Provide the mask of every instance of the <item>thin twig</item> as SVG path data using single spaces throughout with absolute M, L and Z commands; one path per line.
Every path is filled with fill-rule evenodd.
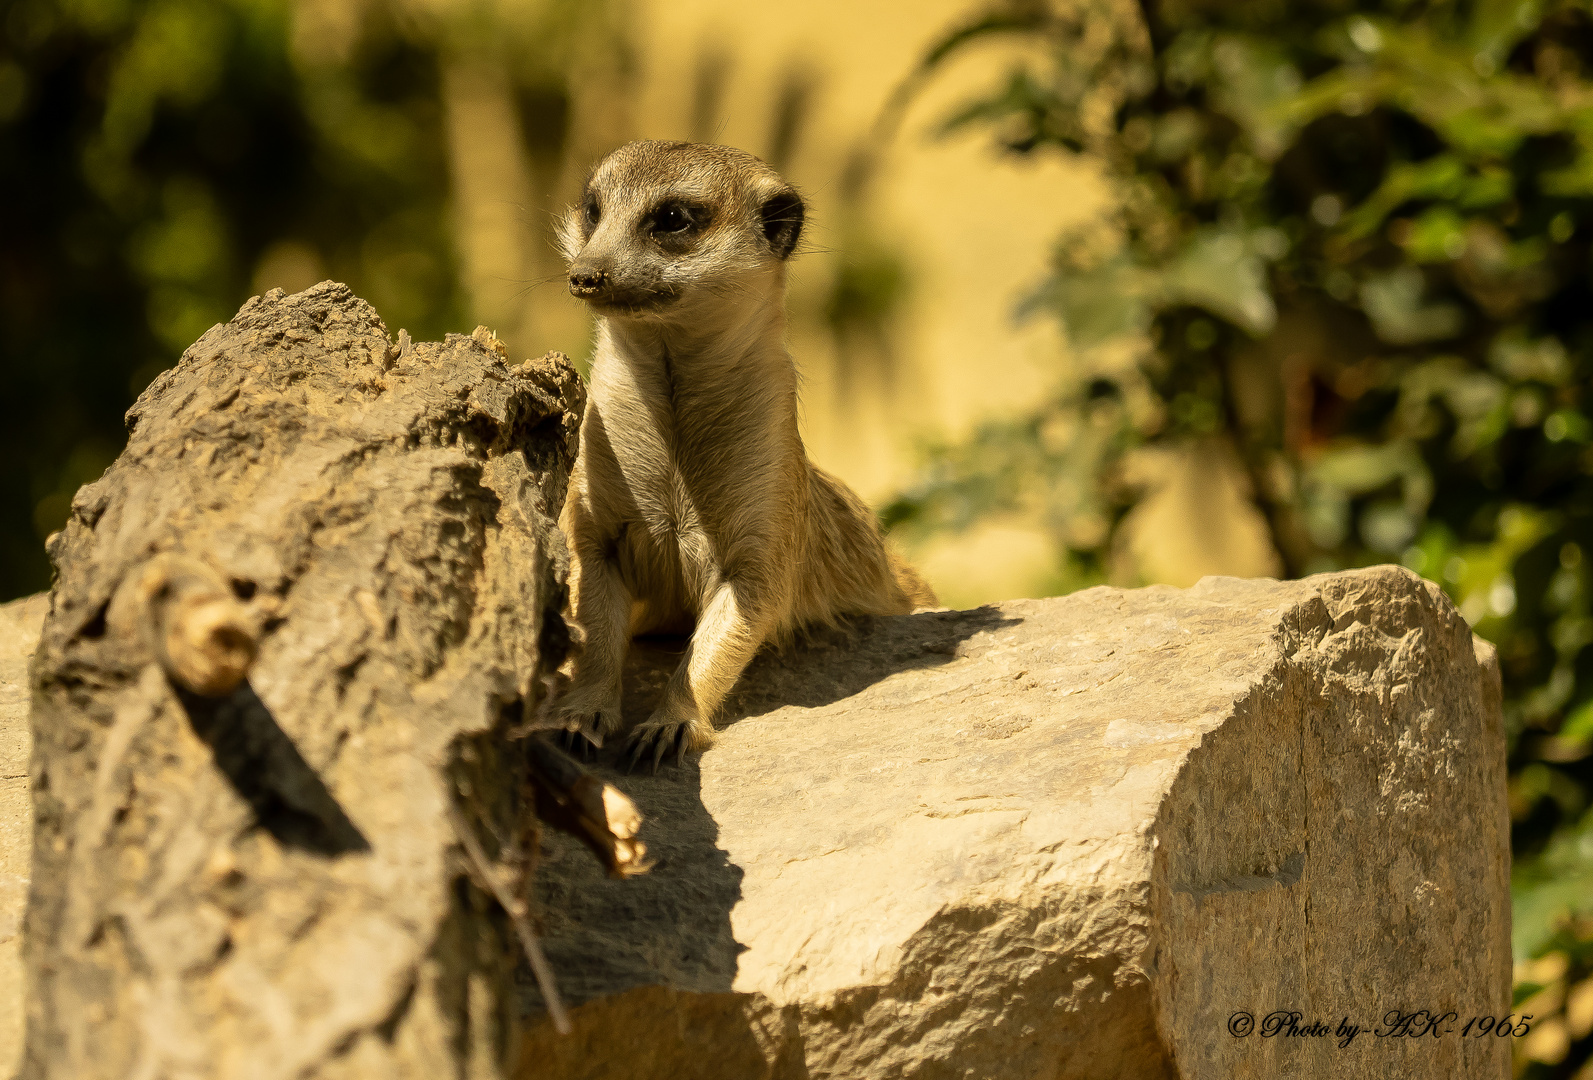
M 447 807 L 451 823 L 467 855 L 493 895 L 511 918 L 555 1028 L 561 1034 L 569 1034 L 572 1029 L 570 1021 L 557 989 L 552 969 L 526 916 L 522 903 L 513 897 L 497 876 L 474 833 L 450 799 Z

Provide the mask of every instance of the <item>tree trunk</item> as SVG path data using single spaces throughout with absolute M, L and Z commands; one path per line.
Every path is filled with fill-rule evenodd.
M 129 446 L 102 479 L 79 492 L 67 528 L 49 543 L 58 578 L 32 673 L 36 834 L 24 941 L 29 1011 L 22 1077 L 474 1078 L 503 1076 L 515 1054 L 514 978 L 521 949 L 509 916 L 537 845 L 530 741 L 513 739 L 566 651 L 564 546 L 554 525 L 576 449 L 583 390 L 575 370 L 557 354 L 511 367 L 489 331 L 413 346 L 403 331 L 395 347 L 374 309 L 330 281 L 295 296 L 269 293 L 204 335 L 129 411 Z

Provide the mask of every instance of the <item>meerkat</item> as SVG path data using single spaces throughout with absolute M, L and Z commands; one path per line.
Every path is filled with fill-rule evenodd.
M 648 141 L 629 143 L 599 161 L 560 231 L 571 291 L 597 314 L 597 340 L 578 457 L 560 521 L 571 548 L 571 609 L 582 642 L 555 712 L 568 729 L 599 745 L 621 722 L 621 670 L 631 638 L 648 632 L 690 633 L 689 644 L 656 709 L 631 735 L 631 768 L 651 751 L 654 771 L 673 743 L 677 762 L 712 742 L 712 718 L 759 647 L 845 615 L 906 613 L 937 602 L 927 583 L 888 547 L 874 513 L 843 482 L 810 462 L 798 430 L 798 375 L 783 340 L 786 268 L 801 236 L 805 212 L 802 196 L 771 167 L 748 153 L 718 145 Z

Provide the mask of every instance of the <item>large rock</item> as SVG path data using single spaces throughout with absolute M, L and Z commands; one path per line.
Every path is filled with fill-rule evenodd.
M 575 1008 L 573 1038 L 533 1021 L 522 1055 L 524 1077 L 865 1078 L 1508 1077 L 1509 1039 L 1462 1037 L 1468 1017 L 1507 1012 L 1510 986 L 1505 748 L 1495 659 L 1435 587 L 1398 568 L 1381 567 L 1287 583 L 1209 578 L 1190 590 L 1097 588 L 1061 599 L 880 619 L 759 662 L 741 683 L 728 726 L 699 761 L 655 777 L 616 778 L 650 819 L 645 836 L 661 862 L 646 879 L 607 883 L 572 844 L 559 842 L 538 876 L 550 955 Z M 1343 1021 L 1378 1030 L 1392 1009 L 1455 1015 L 1423 1037 L 1333 1034 Z M 632 668 L 626 713 L 643 715 L 674 658 L 642 650 Z M 1264 1034 L 1268 1013 L 1297 1011 L 1296 1033 L 1320 1019 L 1329 1035 Z

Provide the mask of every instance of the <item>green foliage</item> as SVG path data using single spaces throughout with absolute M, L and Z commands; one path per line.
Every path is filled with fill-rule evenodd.
M 1140 448 L 1225 439 L 1244 461 L 1257 506 L 1290 575 L 1396 559 L 1443 584 L 1478 631 L 1499 645 L 1505 676 L 1517 877 L 1516 943 L 1522 957 L 1570 947 L 1585 960 L 1593 948 L 1573 931 L 1593 912 L 1593 619 L 1586 553 L 1593 552 L 1593 320 L 1589 304 L 1593 217 L 1593 25 L 1586 3 L 1527 0 L 1163 1 L 1134 8 L 1104 0 L 1063 15 L 1026 2 L 984 16 L 930 57 L 918 81 L 969 41 L 1010 33 L 1051 45 L 947 121 L 947 128 L 985 127 L 1012 153 L 1075 148 L 1103 163 L 1120 201 L 1114 220 L 1058 238 L 1053 270 L 1023 308 L 1059 318 L 1072 349 L 1059 394 L 1032 416 L 985 427 L 964 444 L 936 448 L 920 482 L 885 512 L 902 528 L 955 527 L 995 510 L 1039 509 L 1080 585 L 1099 578 L 1113 530 L 1139 494 L 1123 482 L 1125 459 Z M 1566 1060 L 1584 1060 L 1593 1048 L 1584 1036 Z
M 416 333 L 433 334 L 458 322 L 446 213 L 436 56 L 377 18 L 341 64 L 304 63 L 291 49 L 290 6 L 283 0 L 16 0 L 0 16 L 0 385 L 0 505 L 33 511 L 0 520 L 0 597 L 36 590 L 48 584 L 41 540 L 64 522 L 73 492 L 101 472 L 121 447 L 120 416 L 144 385 L 212 324 L 226 320 L 251 293 L 256 268 L 274 249 L 320 272 L 355 282 Z
M 527 4 L 296 3 L 291 0 L 14 0 L 0 7 L 0 457 L 0 599 L 48 587 L 43 537 L 64 523 L 75 490 L 98 476 L 123 445 L 121 417 L 138 392 L 210 326 L 226 319 L 265 281 L 336 277 L 373 302 L 392 326 L 426 339 L 469 327 L 455 260 L 444 87 L 450 57 L 487 55 L 505 58 L 528 150 L 557 162 L 567 133 L 569 57 L 605 5 L 558 0 Z

